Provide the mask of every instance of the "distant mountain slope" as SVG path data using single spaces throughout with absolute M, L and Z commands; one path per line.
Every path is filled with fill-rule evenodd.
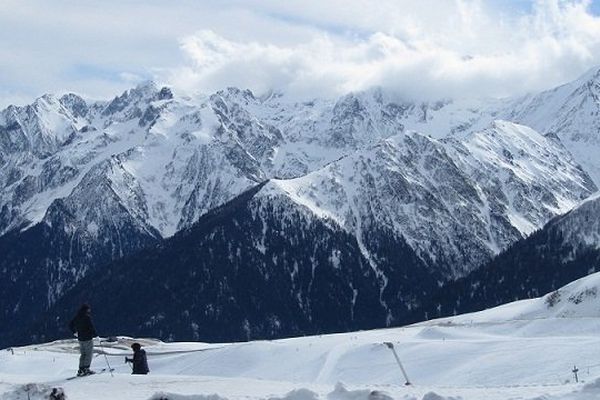
M 269 189 L 273 184 L 267 183 L 248 191 L 224 206 L 206 214 L 192 227 L 177 234 L 160 245 L 107 266 L 102 271 L 89 275 L 59 301 L 43 318 L 44 324 L 12 335 L 9 340 L 22 343 L 64 336 L 65 324 L 75 308 L 83 301 L 93 303 L 96 323 L 103 334 L 124 333 L 140 336 L 154 335 L 170 340 L 241 340 L 364 329 L 397 323 L 436 288 L 439 277 L 432 273 L 402 240 L 396 239 L 383 229 L 373 229 L 368 239 L 373 258 L 380 266 L 378 271 L 363 255 L 355 238 L 331 220 L 320 218 L 304 207 L 293 203 L 285 196 L 273 196 Z
M 480 322 L 507 320 L 527 320 L 557 318 L 600 318 L 600 308 L 597 303 L 600 295 L 600 273 L 596 272 L 578 279 L 547 294 L 542 297 L 510 303 L 475 314 L 465 314 L 464 319 L 476 320 Z
M 599 186 L 600 184 L 600 131 L 600 68 L 592 69 L 578 79 L 565 85 L 517 100 L 503 118 L 529 126 L 544 134 L 553 134 L 558 136 L 567 149 L 572 153 L 574 157 L 590 175 Z
M 600 197 L 595 195 L 567 214 L 554 219 L 543 228 L 524 240 L 518 242 L 494 259 L 488 264 L 465 277 L 449 284 L 436 294 L 426 307 L 415 314 L 415 319 L 436 317 L 480 310 L 519 299 L 533 298 L 552 291 L 570 282 L 600 270 Z
M 452 139 L 438 140 L 413 132 L 392 136 L 369 148 L 356 152 L 312 173 L 296 179 L 277 181 L 283 191 L 297 202 L 308 206 L 318 214 L 334 219 L 361 242 L 375 229 L 385 226 L 393 235 L 403 238 L 431 268 L 441 272 L 447 278 L 459 277 L 488 261 L 497 253 L 541 226 L 552 217 L 567 211 L 597 189 L 593 183 L 558 142 L 542 136 L 529 128 L 503 121 L 496 121 L 488 129 L 470 134 L 461 140 Z M 362 246 L 364 254 L 368 257 L 368 246 Z
M 299 177 L 364 146 L 405 130 L 405 125 L 426 124 L 443 105 L 431 106 L 425 104 L 395 103 L 380 91 L 350 94 L 337 100 L 320 99 L 299 103 L 278 94 L 258 99 L 250 91 L 230 88 L 205 96 L 193 98 L 174 95 L 168 87 L 159 88 L 149 81 L 127 91 L 110 101 L 89 103 L 77 95 L 69 94 L 58 98 L 49 94 L 24 107 L 11 106 L 0 113 L 0 234 L 40 222 L 52 201 L 68 196 L 89 170 L 97 164 L 116 157 L 133 177 L 132 183 L 140 188 L 141 200 L 147 210 L 149 223 L 165 237 L 194 222 L 199 216 L 265 179 Z
M 160 234 L 146 222 L 146 215 L 129 213 L 131 203 L 140 202 L 128 181 L 131 177 L 115 161 L 100 164 L 85 175 L 80 184 L 68 198 L 54 201 L 41 222 L 22 232 L 14 231 L 0 237 L 0 311 L 0 319 L 3 323 L 5 332 L 14 326 L 30 323 L 58 299 L 79 280 L 102 265 L 158 242 Z

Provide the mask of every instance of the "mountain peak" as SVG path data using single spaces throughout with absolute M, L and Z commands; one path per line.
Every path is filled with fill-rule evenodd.
M 106 116 L 125 111 L 127 108 L 142 109 L 142 110 L 150 103 L 159 100 L 168 100 L 173 98 L 173 93 L 169 87 L 163 87 L 159 89 L 156 83 L 152 81 L 143 81 L 135 87 L 124 92 L 119 96 L 115 97 L 101 113 Z M 132 115 L 138 115 L 143 111 L 137 110 Z
M 60 97 L 59 102 L 67 109 L 71 112 L 73 116 L 77 118 L 85 116 L 89 110 L 88 106 L 86 102 L 83 98 L 76 94 L 72 93 L 67 93 Z
M 142 93 L 151 93 L 157 91 L 157 85 L 154 81 L 150 80 L 146 80 L 141 82 L 132 89 L 134 91 Z
M 52 106 L 56 106 L 60 105 L 59 101 L 55 95 L 50 93 L 48 93 L 39 97 L 33 102 L 33 106 L 37 108 L 48 109 L 52 107 Z
M 578 78 L 575 82 L 581 83 L 585 83 L 593 81 L 600 81 L 600 66 L 594 66 L 588 70 Z
M 226 98 L 239 98 L 245 101 L 253 101 L 257 99 L 254 94 L 251 90 L 247 89 L 242 89 L 235 87 L 228 87 L 223 90 L 219 90 L 216 94 Z

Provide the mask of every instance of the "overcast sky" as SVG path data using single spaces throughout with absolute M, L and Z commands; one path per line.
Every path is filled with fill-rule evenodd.
M 92 98 L 109 98 L 143 80 L 151 79 L 174 86 L 177 90 L 210 92 L 228 86 L 249 88 L 258 93 L 274 89 L 309 97 L 330 96 L 381 85 L 413 98 L 435 98 L 471 95 L 482 96 L 508 96 L 550 87 L 573 79 L 594 66 L 600 66 L 600 0 L 218 0 L 159 0 L 1 0 L 0 9 L 0 105 L 29 102 L 43 93 L 73 91 Z

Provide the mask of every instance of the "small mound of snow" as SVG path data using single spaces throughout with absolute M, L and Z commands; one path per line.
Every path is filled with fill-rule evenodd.
M 292 391 L 288 393 L 283 397 L 272 397 L 268 400 L 319 400 L 318 394 L 312 391 L 305 388 L 301 388 Z
M 450 321 L 441 327 L 433 327 L 425 328 L 416 336 L 422 339 L 435 340 L 456 339 L 463 337 L 453 331 L 444 328 L 452 327 L 456 325 Z
M 600 394 L 600 379 L 596 379 L 596 380 L 589 383 L 585 384 L 582 390 L 584 392 L 594 392 L 598 394 Z
M 227 398 L 220 396 L 216 394 L 206 395 L 184 395 L 171 393 L 159 392 L 153 395 L 149 400 L 227 400 Z
M 327 397 L 330 400 L 393 400 L 393 398 L 384 392 L 380 391 L 372 390 L 350 390 L 346 389 L 342 383 L 338 382 L 333 392 L 329 393 Z
M 427 392 L 429 393 L 425 394 L 422 400 L 459 400 L 459 398 L 453 397 L 445 397 L 441 396 L 434 392 Z
M 208 395 L 183 395 L 171 393 L 160 392 L 153 395 L 149 400 L 227 400 L 227 398 L 216 394 Z M 268 400 L 321 400 L 318 394 L 306 388 L 300 388 L 291 391 L 282 397 L 269 397 Z M 390 399 L 381 399 L 384 400 L 392 400 Z

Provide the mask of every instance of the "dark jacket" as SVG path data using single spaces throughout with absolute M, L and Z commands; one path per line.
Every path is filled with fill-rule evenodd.
M 73 318 L 69 324 L 69 328 L 73 333 L 77 333 L 78 341 L 88 341 L 93 339 L 97 334 L 93 324 L 90 316 L 86 313 L 82 313 L 80 312 Z
M 146 354 L 145 350 L 141 349 L 133 352 L 133 359 L 128 359 L 133 365 L 133 369 L 132 374 L 147 374 L 149 371 Z

